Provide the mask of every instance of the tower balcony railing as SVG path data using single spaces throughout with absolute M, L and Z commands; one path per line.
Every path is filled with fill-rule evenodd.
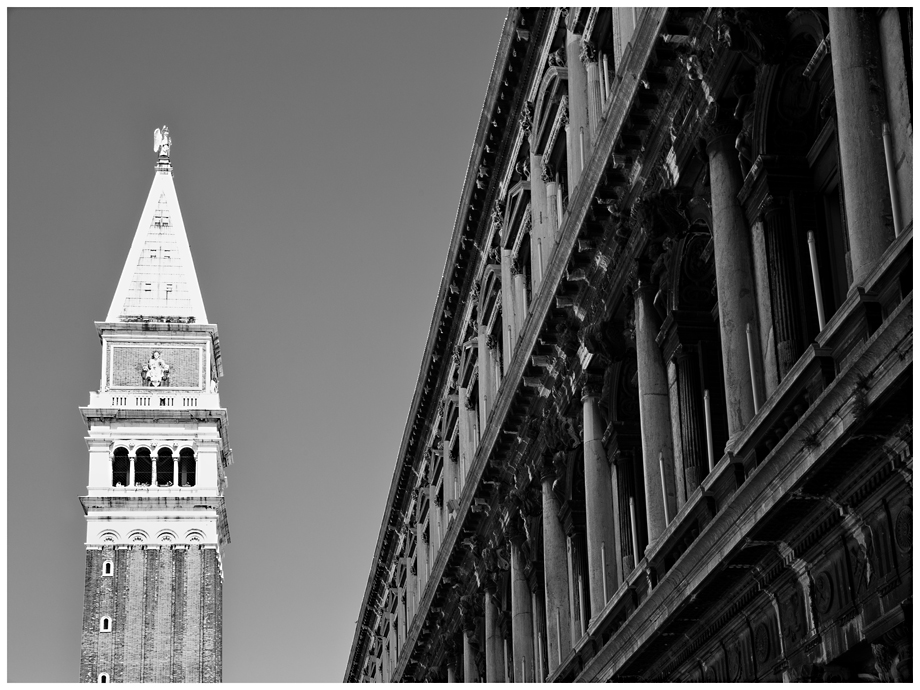
M 158 389 L 144 388 L 133 390 L 97 392 L 90 392 L 90 408 L 140 409 L 165 408 L 176 409 L 214 409 L 220 407 L 219 394 L 192 390 Z

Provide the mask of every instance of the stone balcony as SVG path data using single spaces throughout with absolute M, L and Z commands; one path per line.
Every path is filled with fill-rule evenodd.
M 90 392 L 89 408 L 141 409 L 160 408 L 183 409 L 216 409 L 221 407 L 218 393 L 206 393 L 201 391 L 191 390 L 159 389 L 143 388 L 142 389 L 98 392 Z

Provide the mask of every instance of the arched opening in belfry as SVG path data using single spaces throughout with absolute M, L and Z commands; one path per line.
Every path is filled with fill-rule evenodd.
M 174 470 L 174 459 L 171 449 L 163 448 L 158 451 L 156 472 L 157 476 L 157 486 L 165 487 L 173 485 Z
M 129 482 L 129 472 L 130 466 L 127 448 L 118 448 L 114 450 L 112 465 L 112 487 L 127 486 Z
M 179 486 L 186 487 L 192 487 L 196 485 L 196 462 L 193 449 L 188 448 L 184 448 L 180 451 L 179 466 Z

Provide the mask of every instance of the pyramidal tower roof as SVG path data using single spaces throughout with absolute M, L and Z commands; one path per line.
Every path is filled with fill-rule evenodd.
M 139 320 L 136 317 L 180 317 L 200 323 L 208 322 L 175 188 L 169 153 L 171 141 L 166 127 L 156 130 L 154 150 L 159 153 L 155 175 L 126 261 L 106 319 L 109 323 Z

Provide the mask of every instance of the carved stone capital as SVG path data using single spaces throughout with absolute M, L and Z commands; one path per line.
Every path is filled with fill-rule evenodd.
M 541 172 L 541 179 L 544 183 L 548 183 L 554 181 L 555 177 L 555 168 L 551 163 L 547 162 L 543 162 Z
M 788 199 L 784 197 L 776 197 L 771 194 L 767 194 L 759 205 L 756 215 L 757 218 L 765 219 L 778 211 L 782 211 L 788 209 Z
M 580 60 L 585 64 L 597 62 L 597 51 L 593 43 L 589 40 L 583 40 L 581 44 L 579 55 Z
M 588 375 L 583 381 L 581 389 L 582 401 L 584 401 L 588 398 L 596 398 L 600 397 L 603 387 L 603 379 L 599 376 Z
M 732 144 L 741 130 L 741 124 L 734 117 L 734 108 L 729 104 L 723 101 L 719 101 L 711 104 L 704 115 L 702 135 L 710 147 L 724 137 L 731 137 Z

